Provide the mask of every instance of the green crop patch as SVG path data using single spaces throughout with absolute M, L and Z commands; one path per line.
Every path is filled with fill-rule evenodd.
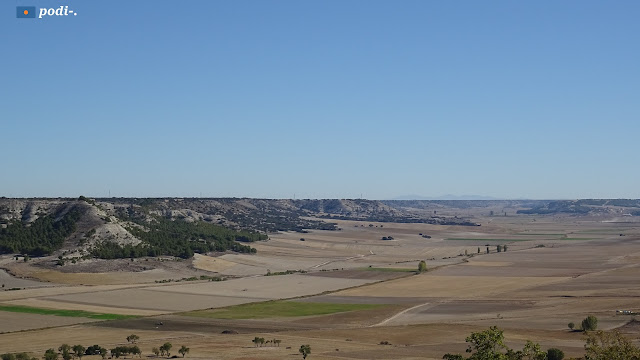
M 0 311 L 46 315 L 50 315 L 68 317 L 79 317 L 103 320 L 114 320 L 134 318 L 139 317 L 134 315 L 126 315 L 103 313 L 99 313 L 77 310 L 63 310 L 39 308 L 14 305 L 0 305 Z
M 283 317 L 295 317 L 321 315 L 325 315 L 344 312 L 373 309 L 388 305 L 374 304 L 347 304 L 325 303 L 300 302 L 288 301 L 268 301 L 270 302 L 253 303 L 233 306 L 225 308 L 206 310 L 202 310 L 185 313 L 183 315 L 196 317 L 200 317 L 222 319 L 257 319 Z

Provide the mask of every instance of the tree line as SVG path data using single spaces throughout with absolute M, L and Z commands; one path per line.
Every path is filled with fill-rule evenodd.
M 124 258 L 134 258 L 148 256 L 153 257 L 163 255 L 180 257 L 185 259 L 190 258 L 196 253 L 205 253 L 213 251 L 233 251 L 243 253 L 255 253 L 256 249 L 238 242 L 251 242 L 268 239 L 266 234 L 245 230 L 235 230 L 204 222 L 189 222 L 182 220 L 170 220 L 156 215 L 150 223 L 137 219 L 133 219 L 139 226 L 131 226 L 126 229 L 134 236 L 142 240 L 142 244 L 134 245 L 129 244 L 122 246 L 113 242 L 105 241 L 98 244 L 92 248 L 91 253 L 94 257 L 105 259 Z
M 468 344 L 466 352 L 472 354 L 466 358 L 459 354 L 445 354 L 442 359 L 447 360 L 563 360 L 565 356 L 563 351 L 557 348 L 550 348 L 544 351 L 539 344 L 528 340 L 522 350 L 510 349 L 504 342 L 504 331 L 494 326 L 487 330 L 473 333 L 465 339 Z M 640 347 L 636 346 L 627 338 L 616 331 L 609 332 L 599 331 L 585 331 L 586 339 L 584 347 L 586 356 L 574 360 L 640 360 Z
M 86 348 L 81 345 L 70 346 L 69 344 L 63 344 L 56 350 L 52 348 L 46 350 L 43 356 L 44 360 L 70 360 L 77 358 L 81 360 L 83 356 L 92 355 L 100 355 L 104 360 L 108 356 L 115 358 L 125 357 L 129 355 L 138 355 L 141 359 L 142 355 L 142 351 L 135 343 L 140 337 L 134 334 L 127 337 L 127 342 L 133 344 L 128 346 L 118 346 L 109 350 L 98 345 L 93 345 Z M 36 356 L 31 358 L 28 354 L 24 353 L 7 353 L 0 355 L 0 360 L 37 360 Z M 171 357 L 171 350 L 173 346 L 170 342 L 166 342 L 158 348 L 154 347 L 152 350 L 156 357 L 161 356 Z M 178 351 L 183 357 L 190 352 L 190 348 L 183 345 Z
M 7 224 L 6 228 L 0 228 L 0 253 L 4 254 L 11 253 L 18 253 L 33 256 L 41 256 L 48 255 L 61 248 L 66 238 L 72 234 L 76 229 L 76 223 L 81 216 L 80 210 L 75 207 L 63 215 L 56 221 L 59 214 L 52 214 L 40 217 L 29 224 L 18 219 Z

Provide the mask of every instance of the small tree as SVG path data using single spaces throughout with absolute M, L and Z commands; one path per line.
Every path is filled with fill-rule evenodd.
M 7 353 L 5 354 L 0 355 L 0 359 L 5 360 L 16 360 L 15 354 Z
M 102 347 L 100 347 L 99 350 L 100 356 L 101 356 L 103 360 L 104 359 L 107 357 L 108 353 L 107 349 Z
M 426 262 L 423 260 L 422 259 L 419 263 L 418 268 L 418 272 L 423 273 L 421 272 L 426 272 L 427 270 Z
M 152 350 L 152 351 L 155 355 L 157 358 L 160 354 L 160 350 L 156 347 L 153 347 Z
M 165 342 L 160 348 L 161 351 L 164 351 L 164 355 L 165 353 L 167 357 L 170 357 L 170 351 L 172 347 L 172 344 L 168 342 Z
M 126 341 L 132 343 L 136 343 L 137 340 L 139 340 L 139 336 L 138 336 L 134 334 L 127 336 Z
M 306 344 L 308 345 L 301 345 L 299 351 L 302 355 L 305 360 L 307 357 L 311 352 L 311 350 L 310 345 Z
M 80 358 L 81 359 L 83 355 L 84 356 L 86 349 L 84 346 L 80 345 L 74 345 L 72 349 L 76 357 Z
M 565 356 L 563 351 L 559 349 L 555 348 L 551 348 L 547 350 L 547 360 L 563 360 Z
M 46 351 L 44 354 L 44 359 L 47 360 L 58 360 L 58 353 L 53 349 L 51 348 L 47 350 Z
M 177 351 L 182 355 L 183 359 L 188 352 L 189 354 L 189 348 L 183 345 L 182 345 L 180 349 Z
M 568 323 L 568 325 L 569 329 L 573 331 L 575 327 L 575 324 L 572 322 Z
M 257 348 L 260 342 L 260 338 L 256 336 L 252 341 L 255 345 Z
M 507 245 L 504 245 L 503 248 L 503 252 L 506 252 L 507 250 Z
M 496 249 L 498 253 L 502 252 L 502 245 L 498 245 L 497 244 Z
M 486 248 L 486 253 L 489 254 L 490 252 L 490 250 L 488 246 Z
M 278 339 L 275 339 L 273 340 L 274 344 L 275 344 L 279 347 L 280 344 L 282 340 Z
M 477 253 L 480 254 L 481 252 L 480 247 L 477 248 Z
M 584 331 L 593 331 L 597 329 L 597 325 L 598 321 L 596 317 L 592 315 L 587 316 L 584 320 L 583 320 L 581 324 L 583 332 Z
M 142 353 L 140 348 L 136 345 L 135 345 L 129 348 L 129 352 L 133 355 L 139 355 L 137 356 L 141 357 L 141 353 Z

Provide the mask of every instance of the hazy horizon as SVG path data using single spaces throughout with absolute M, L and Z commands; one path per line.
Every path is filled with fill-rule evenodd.
M 281 200 L 358 200 L 385 201 L 411 201 L 415 200 L 422 201 L 552 201 L 575 200 L 588 200 L 635 199 L 637 198 L 525 198 L 521 197 L 517 198 L 498 198 L 475 195 L 456 195 L 448 194 L 440 196 L 400 196 L 392 198 L 342 197 L 344 198 L 321 198 L 291 197 L 259 197 L 237 196 L 177 196 L 173 195 L 159 196 L 91 196 L 87 195 L 69 196 L 30 196 L 26 197 L 14 196 L 0 196 L 0 198 L 11 199 L 75 199 L 84 196 L 88 198 L 101 199 L 142 199 L 146 198 L 153 199 L 219 199 L 223 198 L 230 199 L 241 199 L 245 198 L 250 199 Z

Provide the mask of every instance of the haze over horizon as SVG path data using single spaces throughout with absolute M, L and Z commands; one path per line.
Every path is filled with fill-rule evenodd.
M 0 90 L 0 196 L 13 197 L 109 197 L 166 197 L 355 198 L 390 199 L 405 196 L 478 195 L 503 199 L 640 198 L 640 161 L 636 147 L 640 126 L 640 84 L 639 3 L 633 1 L 497 2 L 355 1 L 258 1 L 233 2 L 189 1 L 188 6 L 165 0 L 70 2 L 78 16 L 29 20 L 15 18 L 15 2 L 0 3 L 3 56 L 0 63 L 6 70 Z M 34 6 L 50 6 L 52 2 L 33 0 Z

